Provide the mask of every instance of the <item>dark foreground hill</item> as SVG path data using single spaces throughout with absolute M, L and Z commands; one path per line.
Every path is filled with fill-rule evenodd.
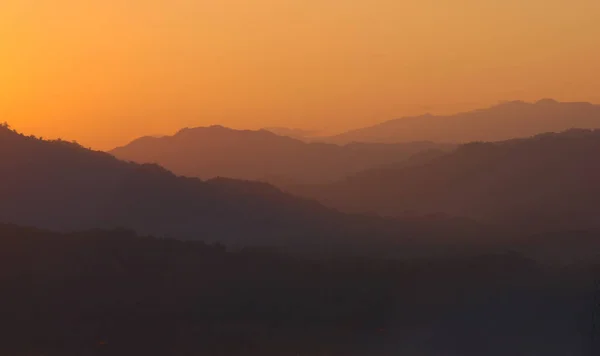
M 447 219 L 427 218 L 402 221 L 343 214 L 325 207 L 316 202 L 294 197 L 264 183 L 221 179 L 203 181 L 199 179 L 179 177 L 156 165 L 141 165 L 120 161 L 106 153 L 91 151 L 64 141 L 49 142 L 21 135 L 6 128 L 0 128 L 0 221 L 65 231 L 77 229 L 126 227 L 142 233 L 186 239 L 198 239 L 221 242 L 230 245 L 266 245 L 290 248 L 341 252 L 347 250 L 366 251 L 366 245 L 376 248 L 394 243 L 404 253 L 410 253 L 406 243 L 411 241 L 417 244 L 438 240 L 452 241 L 449 237 L 473 239 L 480 237 L 477 225 L 464 221 Z
M 179 175 L 208 179 L 216 177 L 226 177 L 239 179 L 258 180 L 276 183 L 294 182 L 299 183 L 321 183 L 339 179 L 356 172 L 381 165 L 399 162 L 423 150 L 437 149 L 448 150 L 454 145 L 425 142 L 414 142 L 390 145 L 384 144 L 351 144 L 343 146 L 319 143 L 308 143 L 289 137 L 280 136 L 266 130 L 254 131 L 234 130 L 218 126 L 187 129 L 183 129 L 173 136 L 140 138 L 123 147 L 114 149 L 110 153 L 121 159 L 141 163 L 156 163 Z
M 306 356 L 463 355 L 596 355 L 599 334 L 593 328 L 594 318 L 599 316 L 594 307 L 599 259 L 564 266 L 540 265 L 523 255 L 503 251 L 445 259 L 431 259 L 414 262 L 348 258 L 325 260 L 306 260 L 273 254 L 256 248 L 231 253 L 217 245 L 137 236 L 128 230 L 94 231 L 64 234 L 0 224 L 0 354 L 15 356 L 37 355 L 56 356 L 104 355 L 119 356 L 142 355 L 155 356 L 178 355 L 251 356 L 300 355 Z M 573 237 L 566 233 L 561 239 L 568 240 Z
M 494 143 L 472 143 L 460 146 L 457 150 L 413 165 L 392 166 L 362 172 L 339 182 L 326 185 L 297 187 L 290 190 L 298 194 L 317 199 L 326 205 L 348 212 L 372 212 L 390 216 L 417 214 L 442 213 L 506 225 L 528 226 L 536 229 L 575 228 L 600 228 L 600 130 L 571 130 L 561 133 L 548 133 L 525 139 L 518 139 Z
M 366 142 L 393 143 L 401 142 L 418 141 L 449 142 L 462 143 L 474 141 L 498 141 L 530 136 L 545 132 L 557 132 L 575 128 L 595 129 L 600 127 L 600 105 L 595 105 L 583 102 L 560 102 L 550 99 L 546 99 L 533 103 L 528 103 L 520 101 L 507 102 L 488 108 L 446 116 L 427 115 L 401 118 L 389 121 L 373 126 L 347 132 L 324 140 L 333 143 Z

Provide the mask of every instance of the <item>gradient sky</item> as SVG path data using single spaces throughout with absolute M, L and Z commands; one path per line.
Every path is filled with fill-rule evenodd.
M 0 121 L 7 121 L 18 130 L 50 138 L 61 137 L 100 149 L 108 149 L 142 135 L 172 133 L 181 127 L 220 124 L 237 128 L 257 128 L 267 126 L 312 128 L 334 132 L 367 125 L 401 116 L 425 113 L 449 113 L 490 105 L 501 100 L 555 98 L 559 100 L 600 102 L 600 0 L 61 0 L 1 0 L 0 5 Z

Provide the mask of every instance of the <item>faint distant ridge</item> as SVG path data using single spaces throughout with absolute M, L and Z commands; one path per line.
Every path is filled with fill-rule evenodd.
M 491 107 L 452 115 L 434 115 L 428 114 L 419 116 L 405 117 L 384 122 L 373 126 L 350 131 L 323 140 L 340 144 L 352 142 L 368 142 L 391 143 L 414 141 L 450 142 L 459 143 L 478 141 L 497 141 L 529 136 L 544 132 L 558 132 L 574 128 L 600 128 L 600 105 L 583 102 L 559 102 L 553 99 L 543 99 L 533 103 L 521 101 L 507 101 Z
M 170 136 L 158 137 L 142 137 L 125 146 L 114 149 L 110 153 L 118 158 L 139 163 L 156 163 L 180 175 L 208 179 L 216 177 L 226 177 L 239 179 L 267 181 L 281 186 L 293 183 L 315 183 L 333 181 L 353 173 L 366 169 L 399 162 L 425 150 L 453 150 L 454 145 L 425 142 L 413 142 L 398 144 L 350 144 L 342 146 L 333 144 L 317 143 L 308 143 L 298 139 L 277 134 L 267 130 L 238 130 L 216 125 L 207 127 L 185 128 Z
M 274 133 L 281 136 L 285 136 L 308 142 L 315 138 L 319 136 L 319 131 L 315 130 L 309 130 L 293 128 L 279 127 L 267 127 L 262 129 Z

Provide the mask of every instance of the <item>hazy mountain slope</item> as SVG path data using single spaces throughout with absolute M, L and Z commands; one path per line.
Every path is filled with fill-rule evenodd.
M 234 233 L 276 230 L 282 226 L 293 227 L 303 221 L 309 225 L 334 214 L 318 204 L 289 196 L 266 184 L 240 181 L 216 180 L 204 182 L 197 179 L 177 177 L 163 168 L 152 165 L 140 165 L 122 162 L 105 153 L 90 151 L 67 142 L 49 142 L 19 135 L 6 129 L 0 129 L 0 219 L 5 221 L 28 225 L 60 229 L 84 228 L 106 226 L 125 226 L 134 228 L 140 231 L 183 236 L 210 234 L 228 235 Z
M 478 227 L 463 221 L 441 220 L 434 222 L 430 219 L 400 221 L 364 216 L 350 216 L 325 208 L 316 202 L 294 197 L 264 183 L 219 179 L 204 181 L 194 178 L 179 177 L 158 166 L 122 162 L 105 153 L 91 151 L 70 143 L 45 141 L 20 135 L 5 128 L 0 128 L 0 221 L 38 227 L 67 230 L 102 227 L 126 227 L 144 233 L 188 239 L 198 239 L 244 245 L 265 244 L 276 246 L 330 246 L 332 250 L 343 251 L 342 244 L 350 250 L 355 243 L 373 245 L 398 241 L 438 239 L 450 235 L 449 229 L 459 238 L 475 238 Z
M 319 132 L 314 130 L 307 130 L 291 128 L 281 127 L 266 127 L 262 130 L 268 131 L 280 136 L 285 136 L 300 140 L 304 142 L 308 142 L 319 134 Z
M 411 211 L 419 213 L 432 213 L 437 212 L 495 222 L 504 222 L 549 227 L 576 227 L 600 226 L 600 137 L 600 130 L 572 130 L 557 134 L 545 134 L 526 139 L 494 143 L 472 143 L 461 146 L 455 151 L 421 164 L 380 169 L 366 171 L 339 182 L 327 185 L 296 187 L 293 192 L 318 199 L 325 204 L 345 211 L 356 212 L 368 211 L 388 215 L 403 215 Z
M 450 142 L 461 143 L 475 141 L 497 141 L 530 136 L 545 132 L 557 132 L 575 128 L 600 128 L 600 105 L 593 105 L 589 103 L 562 103 L 549 99 L 545 99 L 534 103 L 528 103 L 517 101 L 504 103 L 485 109 L 445 116 L 438 116 L 428 115 L 402 118 L 389 121 L 370 127 L 355 130 L 325 139 L 324 141 L 336 143 L 363 142 L 395 143 L 400 142 L 419 141 Z
M 207 179 L 220 176 L 239 179 L 260 180 L 271 182 L 287 182 L 312 183 L 332 181 L 342 178 L 347 175 L 383 164 L 399 162 L 420 151 L 431 149 L 449 149 L 454 146 L 422 142 L 418 142 L 394 145 L 372 144 L 354 144 L 341 147 L 336 145 L 317 143 L 306 143 L 289 137 L 279 136 L 267 131 L 240 131 L 217 126 L 182 130 L 173 136 L 154 138 L 147 137 L 136 140 L 126 146 L 115 149 L 111 153 L 121 159 L 142 163 L 157 163 L 177 174 Z

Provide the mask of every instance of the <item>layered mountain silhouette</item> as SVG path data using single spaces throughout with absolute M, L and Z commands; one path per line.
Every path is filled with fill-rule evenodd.
M 297 139 L 306 142 L 310 141 L 319 135 L 319 132 L 315 130 L 308 130 L 292 128 L 280 127 L 267 127 L 263 129 L 268 131 L 280 136 L 285 136 Z
M 295 193 L 318 199 L 326 205 L 350 212 L 373 212 L 383 215 L 392 216 L 441 212 L 454 216 L 465 216 L 483 221 L 523 226 L 550 228 L 600 228 L 600 150 L 600 130 L 587 130 L 579 129 L 556 133 L 541 134 L 530 138 L 491 143 L 476 142 L 463 145 L 453 152 L 410 165 L 403 165 L 365 171 L 333 184 L 290 188 Z
M 600 105 L 595 105 L 583 102 L 560 102 L 550 99 L 544 99 L 534 103 L 530 103 L 519 101 L 506 102 L 489 108 L 445 116 L 426 115 L 396 119 L 373 126 L 351 131 L 328 138 L 324 141 L 341 144 L 353 142 L 367 142 L 392 143 L 414 141 L 426 141 L 464 143 L 474 141 L 495 141 L 506 140 L 518 137 L 526 137 L 545 132 L 558 132 L 574 128 L 585 128 L 589 129 L 600 128 Z
M 269 184 L 223 178 L 206 180 L 178 176 L 157 165 L 124 162 L 107 153 L 91 151 L 73 143 L 27 137 L 0 125 L 0 283 L 4 288 L 0 296 L 1 355 L 254 355 L 321 354 L 350 356 L 411 354 L 432 355 L 504 355 L 516 353 L 597 355 L 599 243 L 598 221 L 600 131 L 578 130 L 502 142 L 465 144 L 450 153 L 437 150 L 422 151 L 401 162 L 364 171 L 336 184 L 297 186 L 296 191 L 342 209 L 404 216 L 396 219 L 338 212 L 316 202 L 284 193 Z M 519 227 L 515 230 L 434 215 L 406 214 L 406 208 L 426 212 L 441 211 Z M 523 235 L 525 222 L 565 230 Z M 242 248 L 228 249 L 215 241 Z
M 449 234 L 449 229 L 464 237 L 474 237 L 473 225 L 464 221 L 424 218 L 411 221 L 390 220 L 376 217 L 347 215 L 324 207 L 318 203 L 289 195 L 268 184 L 219 178 L 205 181 L 195 178 L 179 177 L 158 165 L 129 163 L 121 161 L 106 153 L 88 150 L 75 144 L 62 141 L 47 141 L 21 135 L 2 126 L 0 133 L 0 222 L 5 222 L 64 231 L 94 228 L 127 227 L 140 233 L 179 238 L 221 242 L 233 245 L 306 246 L 336 246 L 343 245 L 350 249 L 355 244 L 393 243 L 410 239 L 440 238 Z
M 172 136 L 158 138 L 146 137 L 138 139 L 123 147 L 114 149 L 110 153 L 121 159 L 141 163 L 157 163 L 177 174 L 205 179 L 220 177 L 265 181 L 278 184 L 301 183 L 318 183 L 337 180 L 354 173 L 381 165 L 399 162 L 423 150 L 438 149 L 445 150 L 453 148 L 453 145 L 424 142 L 415 142 L 391 145 L 381 144 L 352 144 L 344 146 L 319 143 L 307 143 L 288 137 L 280 136 L 266 130 L 254 131 L 233 130 L 220 126 L 212 126 L 181 130 Z

